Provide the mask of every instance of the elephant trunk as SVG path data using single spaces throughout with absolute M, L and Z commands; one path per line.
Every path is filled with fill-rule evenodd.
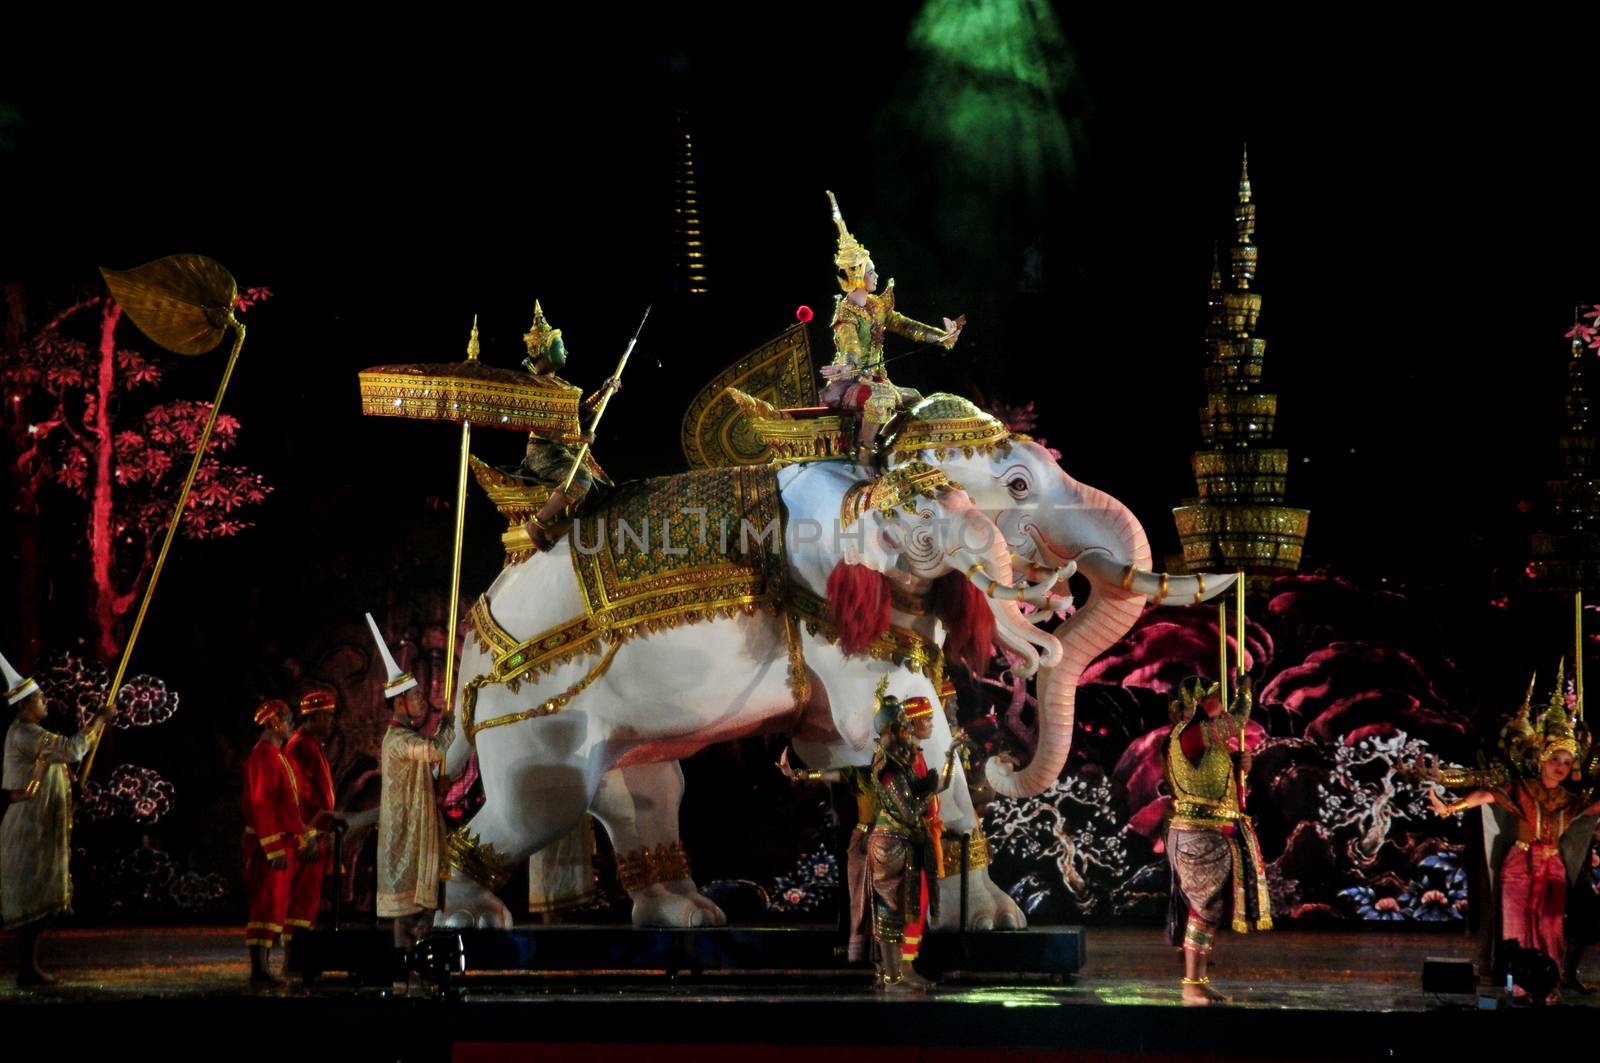
M 1078 680 L 1089 664 L 1131 629 L 1144 608 L 1145 594 L 1122 584 L 1122 571 L 1130 564 L 1137 569 L 1147 569 L 1151 558 L 1148 542 L 1140 524 L 1121 502 L 1093 488 L 1079 485 L 1084 507 L 1104 513 L 1119 557 L 1110 560 L 1100 550 L 1080 556 L 1078 569 L 1091 583 L 1089 602 L 1066 623 L 1060 660 L 1042 671 L 1039 690 L 1038 741 L 1031 761 L 1019 770 L 992 758 L 986 766 L 987 779 L 998 795 L 1015 798 L 1037 795 L 1055 783 L 1068 760 L 1075 726 L 1075 703 Z

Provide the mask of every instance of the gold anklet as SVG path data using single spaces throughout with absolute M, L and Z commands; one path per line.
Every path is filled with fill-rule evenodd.
M 1181 984 L 1186 985 L 1210 985 L 1210 980 L 1208 976 L 1204 976 L 1197 978 L 1182 977 Z

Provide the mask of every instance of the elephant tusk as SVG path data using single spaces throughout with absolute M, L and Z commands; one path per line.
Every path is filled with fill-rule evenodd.
M 1083 559 L 1084 571 L 1094 582 L 1116 580 L 1123 590 L 1148 598 L 1155 604 L 1159 604 L 1170 596 L 1185 601 L 1201 602 L 1212 599 L 1235 584 L 1236 575 L 1211 573 L 1179 576 L 1140 570 L 1136 564 L 1118 565 L 1099 554 L 1086 554 Z

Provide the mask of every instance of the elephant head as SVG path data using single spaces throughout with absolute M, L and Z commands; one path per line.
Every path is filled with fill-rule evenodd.
M 987 609 L 993 621 L 993 639 L 1020 661 L 1020 669 L 1029 675 L 1039 668 L 1059 665 L 1063 649 L 1056 637 L 1035 627 L 1020 610 L 1018 602 L 1044 603 L 1060 574 L 1049 571 L 1041 583 L 1016 587 L 1008 543 L 990 516 L 980 511 L 962 489 L 930 466 L 913 462 L 847 495 L 838 529 L 841 565 L 829 578 L 829 599 L 836 611 L 851 609 L 863 597 L 843 585 L 850 572 L 879 573 L 893 583 L 927 586 L 928 581 L 955 580 L 969 609 Z
M 1088 601 L 1057 631 L 1060 654 L 1041 660 L 1039 739 L 1031 761 L 1018 771 L 995 759 L 988 762 L 987 779 L 998 794 L 1011 797 L 1032 796 L 1053 785 L 1067 761 L 1074 729 L 1076 684 L 1087 665 L 1124 635 L 1135 623 L 1147 600 L 1201 602 L 1233 586 L 1234 575 L 1167 576 L 1150 571 L 1151 550 L 1140 523 L 1120 501 L 1069 476 L 1043 447 L 1022 436 L 1011 436 L 1000 422 L 960 397 L 936 394 L 915 405 L 889 451 L 892 468 L 914 461 L 930 463 L 961 486 L 973 507 L 999 530 L 1007 562 L 1024 562 L 1029 575 L 1054 584 L 1075 566 L 1092 587 Z M 985 558 L 989 574 L 1008 583 L 1014 574 L 992 554 Z

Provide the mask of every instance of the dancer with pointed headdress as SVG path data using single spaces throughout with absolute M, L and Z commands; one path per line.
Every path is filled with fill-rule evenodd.
M 429 710 L 415 677 L 399 668 L 370 612 L 365 616 L 386 669 L 385 698 L 393 702 L 393 717 L 382 741 L 380 814 L 379 818 L 377 915 L 392 920 L 396 945 L 404 945 L 426 935 L 438 904 L 443 830 L 434 790 L 434 765 L 442 762 L 454 733 L 454 718 L 447 710 L 432 738 L 419 732 Z
M 585 452 L 579 461 L 579 448 L 594 441 L 593 433 L 585 432 L 574 416 L 571 423 L 558 430 L 530 432 L 523 463 L 514 473 L 523 479 L 550 488 L 550 495 L 524 525 L 535 548 L 544 551 L 558 536 L 595 482 L 610 483 L 591 453 Z M 566 366 L 568 356 L 561 329 L 551 327 L 536 299 L 532 324 L 523 338 L 528 352 L 523 364 L 531 374 L 552 387 L 577 392 L 556 374 Z M 590 406 L 622 386 L 616 378 L 610 378 L 584 404 Z M 570 484 L 564 482 L 576 462 L 577 466 Z
M 1422 780 L 1469 793 L 1453 803 L 1443 803 L 1433 785 L 1428 787 L 1429 804 L 1437 815 L 1450 816 L 1477 807 L 1486 807 L 1485 837 L 1495 888 L 1500 929 L 1495 938 L 1546 954 L 1559 972 L 1567 961 L 1564 926 L 1566 891 L 1586 862 L 1590 840 L 1600 819 L 1600 801 L 1594 801 L 1593 782 L 1582 777 L 1591 744 L 1587 728 L 1569 709 L 1562 662 L 1546 709 L 1535 718 L 1531 713 L 1536 676 L 1517 713 L 1502 731 L 1499 761 L 1484 770 L 1444 769 L 1426 759 L 1416 772 Z M 1526 996 L 1523 986 L 1513 987 L 1518 998 Z M 1558 990 L 1550 990 L 1549 1003 L 1558 998 Z
M 38 967 L 37 946 L 42 931 L 56 914 L 71 911 L 72 888 L 69 870 L 69 838 L 72 813 L 67 765 L 80 762 L 112 715 L 104 710 L 85 728 L 73 736 L 59 735 L 40 726 L 47 712 L 45 698 L 34 679 L 22 676 L 0 655 L 5 704 L 15 712 L 4 742 L 3 786 L 10 792 L 10 802 L 0 823 L 0 926 L 18 933 L 20 958 L 17 982 L 23 986 L 54 982 Z
M 877 454 L 877 435 L 901 407 L 922 398 L 915 390 L 898 388 L 890 382 L 884 367 L 884 338 L 889 331 L 921 343 L 936 343 L 947 350 L 954 346 L 965 323 L 965 316 L 945 320 L 943 329 L 916 321 L 896 311 L 894 279 L 890 278 L 882 294 L 877 294 L 879 276 L 869 251 L 848 230 L 833 192 L 827 191 L 832 217 L 839 235 L 835 261 L 841 294 L 836 296 L 831 328 L 836 353 L 832 363 L 821 370 L 826 383 L 820 397 L 822 404 L 855 413 L 859 418 L 858 459 L 869 464 Z
M 1216 932 L 1226 922 L 1237 932 L 1272 929 L 1272 920 L 1264 868 L 1252 823 L 1240 805 L 1241 782 L 1250 772 L 1252 756 L 1242 741 L 1253 698 L 1249 675 L 1243 676 L 1231 706 L 1224 707 L 1220 686 L 1196 676 L 1178 687 L 1169 705 L 1173 723 L 1167 745 L 1166 781 L 1173 801 L 1164 843 L 1173 875 L 1168 924 L 1169 942 L 1183 949 L 1182 1002 L 1198 1006 L 1228 999 L 1210 988 L 1208 969 Z

